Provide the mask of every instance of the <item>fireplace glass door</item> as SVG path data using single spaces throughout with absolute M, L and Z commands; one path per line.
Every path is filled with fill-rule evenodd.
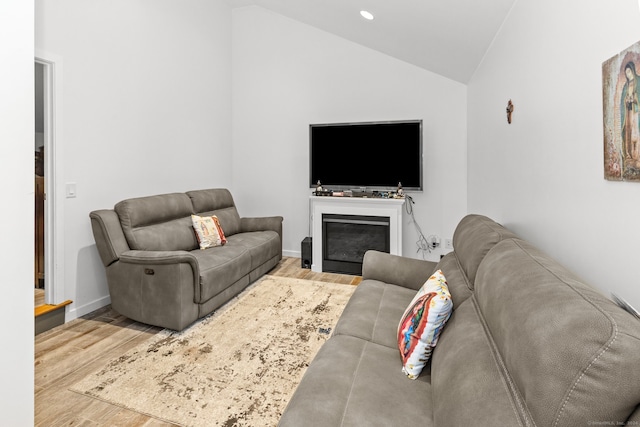
M 390 217 L 352 215 L 322 214 L 323 236 L 323 271 L 358 275 L 362 275 L 362 264 L 364 253 L 368 250 L 376 250 L 389 253 L 390 249 Z

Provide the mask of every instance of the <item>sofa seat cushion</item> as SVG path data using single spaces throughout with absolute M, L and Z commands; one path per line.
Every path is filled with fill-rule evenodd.
M 394 349 L 400 364 L 400 357 L 398 347 L 398 325 L 407 307 L 418 291 L 374 280 L 368 279 L 362 281 L 358 286 L 346 306 L 334 330 L 334 335 L 347 335 L 359 338 Z
M 189 252 L 197 259 L 200 271 L 200 285 L 196 286 L 195 299 L 195 303 L 204 303 L 224 290 L 247 274 L 251 271 L 251 253 L 246 247 L 228 242 L 226 245 L 211 248 L 204 250 L 199 249 Z
M 248 250 L 251 259 L 250 264 L 251 270 L 255 269 L 280 254 L 280 250 L 281 246 L 280 237 L 276 231 L 256 231 L 254 232 L 243 232 L 227 237 L 227 245 L 242 247 Z
M 483 326 L 473 297 L 460 305 L 452 314 L 441 334 L 439 341 L 433 352 L 431 362 L 431 382 L 433 395 L 434 421 L 436 426 L 507 426 L 530 425 L 521 421 L 506 385 L 508 380 L 501 375 L 492 351 L 490 340 Z
M 432 402 L 430 379 L 429 375 L 424 375 L 415 381 L 408 380 L 402 372 L 402 368 L 397 348 L 390 348 L 351 336 L 339 335 L 331 338 L 323 345 L 310 365 L 297 389 L 280 421 L 280 427 L 316 426 L 320 427 L 345 426 L 406 426 L 419 425 L 428 427 L 434 425 L 432 421 Z

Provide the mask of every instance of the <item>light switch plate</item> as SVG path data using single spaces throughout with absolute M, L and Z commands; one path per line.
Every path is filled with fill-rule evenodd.
M 72 182 L 70 183 L 66 183 L 66 198 L 75 198 L 77 193 L 76 192 L 76 183 Z

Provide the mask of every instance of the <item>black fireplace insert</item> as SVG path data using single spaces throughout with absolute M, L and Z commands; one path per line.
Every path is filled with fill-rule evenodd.
M 332 214 L 322 214 L 323 262 L 323 271 L 358 275 L 362 275 L 362 264 L 364 253 L 368 250 L 375 250 L 390 253 L 390 217 Z

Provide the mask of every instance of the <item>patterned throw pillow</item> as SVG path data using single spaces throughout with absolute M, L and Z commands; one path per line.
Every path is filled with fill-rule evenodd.
M 203 217 L 195 215 L 191 215 L 193 226 L 201 249 L 206 249 L 212 247 L 224 245 L 227 241 L 217 216 Z
M 433 350 L 437 343 L 440 334 L 451 314 L 453 305 L 445 277 L 440 269 L 431 276 L 416 294 L 403 315 L 398 328 L 398 343 L 403 366 L 402 371 L 411 379 L 417 379 L 430 358 Z

